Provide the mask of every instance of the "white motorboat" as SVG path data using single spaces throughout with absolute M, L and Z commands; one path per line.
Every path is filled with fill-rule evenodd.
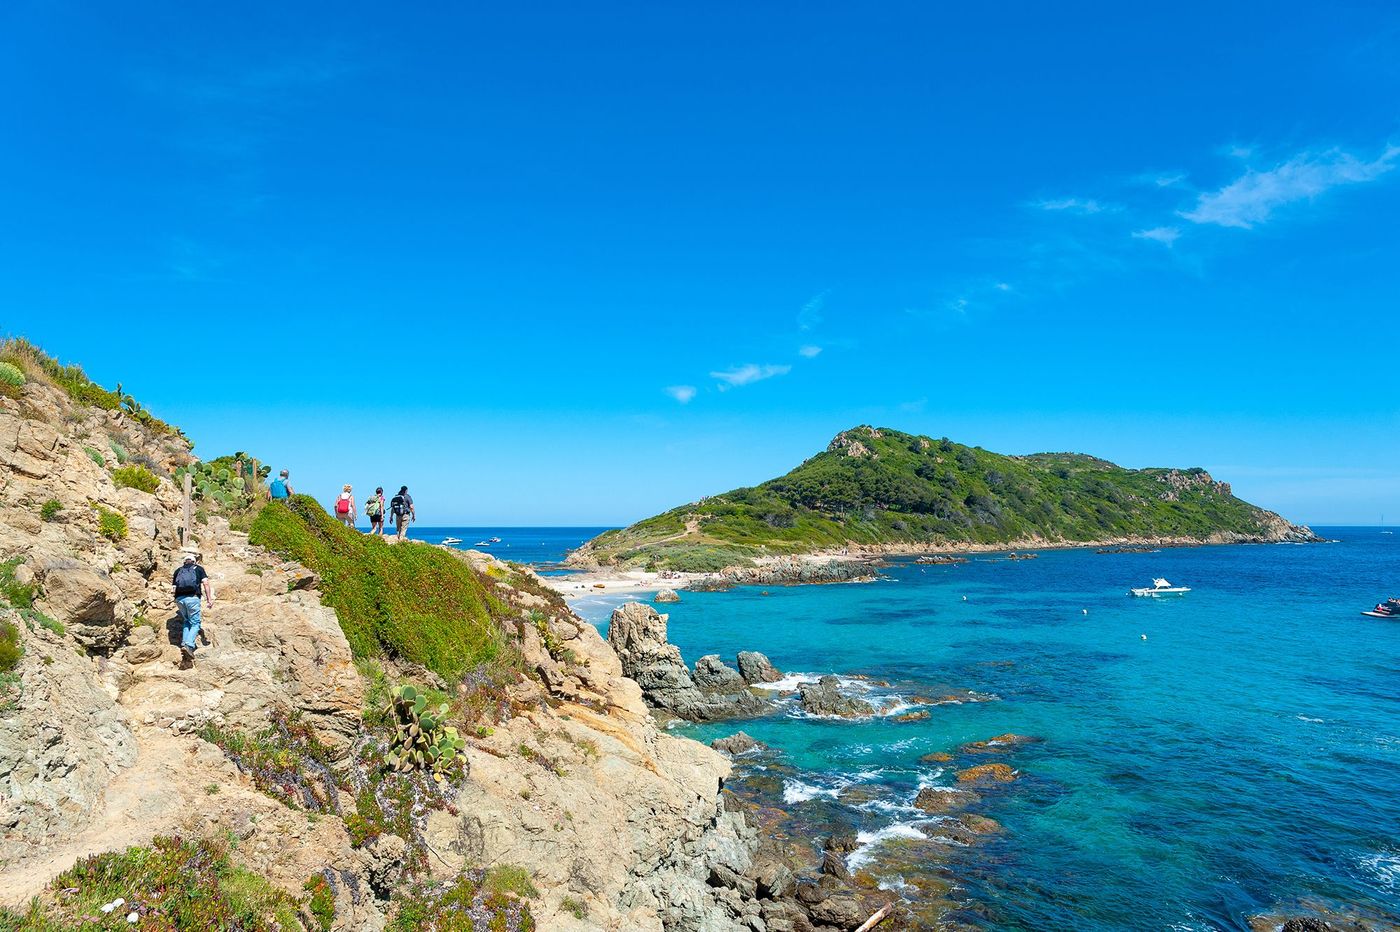
M 1191 591 L 1190 587 L 1173 586 L 1164 578 L 1154 578 L 1152 587 L 1133 588 L 1129 590 L 1129 595 L 1137 597 L 1156 597 L 1164 595 L 1180 595 Z
M 446 537 L 442 542 L 443 544 L 448 545 L 452 545 L 461 544 L 462 542 L 461 538 L 451 537 Z
M 490 547 L 490 542 L 482 540 L 484 541 L 479 541 L 473 546 L 482 547 Z

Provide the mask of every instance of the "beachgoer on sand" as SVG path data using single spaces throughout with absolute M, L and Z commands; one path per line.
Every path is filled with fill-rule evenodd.
M 407 524 L 417 519 L 413 501 L 406 485 L 401 487 L 400 491 L 391 499 L 390 506 L 395 523 L 397 539 L 402 540 L 406 537 Z
M 270 487 L 271 498 L 275 501 L 286 501 L 294 492 L 289 481 L 289 470 L 283 469 L 277 478 L 271 482 Z
M 180 669 L 188 669 L 192 667 L 201 625 L 201 593 L 210 608 L 214 600 L 208 574 L 199 562 L 199 552 L 187 548 L 183 553 L 182 565 L 174 571 L 172 579 L 176 604 L 182 624 L 181 655 Z
M 372 535 L 377 534 L 382 536 L 384 532 L 384 502 L 383 487 L 378 487 L 375 492 L 365 503 L 365 512 L 370 521 L 370 528 L 369 533 Z
M 335 503 L 335 510 L 336 518 L 349 528 L 354 529 L 357 515 L 351 484 L 345 484 Z

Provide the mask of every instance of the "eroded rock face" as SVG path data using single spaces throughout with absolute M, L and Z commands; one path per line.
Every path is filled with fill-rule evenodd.
M 767 745 L 753 738 L 741 730 L 733 735 L 712 741 L 710 747 L 715 750 L 734 756 L 755 750 L 766 749 Z
M 846 695 L 840 691 L 838 677 L 828 675 L 820 678 L 817 683 L 805 683 L 798 686 L 801 706 L 810 714 L 848 718 L 868 717 L 874 714 L 874 709 L 869 703 Z
M 782 673 L 776 669 L 765 654 L 755 651 L 743 651 L 738 653 L 737 658 L 738 669 L 744 681 L 750 684 L 767 683 L 776 682 L 782 679 Z
M 611 617 L 608 640 L 618 655 L 625 675 L 636 681 L 649 705 L 694 722 L 757 714 L 766 707 L 764 701 L 746 690 L 741 677 L 720 662 L 719 666 L 733 675 L 733 680 L 706 664 L 704 675 L 707 682 L 737 682 L 732 692 L 717 686 L 711 689 L 701 689 L 685 665 L 678 648 L 668 643 L 666 628 L 668 617 L 642 602 L 630 602 L 616 608 Z
M 58 558 L 41 562 L 37 573 L 44 597 L 38 606 L 40 610 L 69 628 L 77 641 L 89 650 L 110 652 L 124 642 L 134 614 L 133 607 L 109 576 L 93 567 L 72 559 Z
M 696 662 L 693 678 L 696 685 L 702 689 L 733 692 L 744 689 L 747 685 L 740 673 L 724 663 L 718 655 L 706 655 Z

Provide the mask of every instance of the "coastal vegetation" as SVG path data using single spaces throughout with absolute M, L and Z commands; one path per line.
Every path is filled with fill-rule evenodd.
M 312 497 L 297 494 L 284 503 L 272 503 L 263 508 L 251 525 L 249 541 L 300 563 L 319 575 L 323 602 L 335 609 L 350 647 L 357 659 L 386 656 L 425 666 L 450 683 L 477 667 L 512 663 L 514 649 L 497 619 L 512 613 L 490 593 L 472 567 L 438 547 L 390 545 L 379 537 L 361 534 L 333 520 Z
M 1228 484 L 1216 481 L 1202 469 L 1128 469 L 1085 454 L 1055 452 L 1012 457 L 940 439 L 863 426 L 839 433 L 828 448 L 781 477 L 700 500 L 593 539 L 579 556 L 602 563 L 699 572 L 745 565 L 760 556 L 804 553 L 853 546 L 923 549 L 943 546 L 1091 542 L 1129 538 L 1170 538 L 1188 540 L 1267 538 L 1290 526 L 1277 516 L 1235 497 Z

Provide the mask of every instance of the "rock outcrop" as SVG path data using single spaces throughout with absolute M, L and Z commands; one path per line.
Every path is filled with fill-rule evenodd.
M 767 656 L 762 653 L 754 651 L 740 651 L 736 657 L 739 672 L 745 682 L 749 684 L 756 684 L 777 682 L 783 678 L 782 673 L 774 667 Z
M 798 686 L 800 703 L 803 709 L 813 715 L 847 718 L 859 718 L 872 716 L 875 710 L 869 703 L 846 695 L 840 691 L 840 681 L 835 675 L 822 676 L 816 683 L 803 683 Z
M 608 641 L 620 660 L 623 673 L 638 684 L 647 703 L 654 708 L 691 721 L 704 721 L 758 714 L 765 708 L 765 701 L 747 690 L 741 676 L 714 657 L 704 658 L 700 674 L 704 683 L 727 684 L 707 688 L 696 682 L 687 668 L 678 649 L 667 641 L 667 615 L 657 613 L 651 606 L 638 602 L 628 602 L 614 610 L 610 622 Z
M 678 603 L 682 600 L 679 595 L 675 590 L 668 588 L 663 588 L 658 591 L 653 598 L 654 603 Z

